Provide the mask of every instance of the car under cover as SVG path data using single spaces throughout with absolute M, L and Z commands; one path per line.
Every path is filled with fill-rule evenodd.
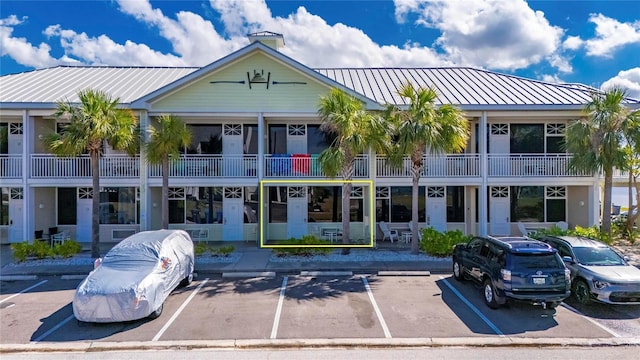
M 99 266 L 92 271 L 80 284 L 76 290 L 73 302 L 73 312 L 78 321 L 93 322 L 119 322 L 145 318 L 161 308 L 165 300 L 181 281 L 191 275 L 194 269 L 194 252 L 192 240 L 186 232 L 181 230 L 157 230 L 137 233 L 123 240 L 112 248 L 105 256 Z

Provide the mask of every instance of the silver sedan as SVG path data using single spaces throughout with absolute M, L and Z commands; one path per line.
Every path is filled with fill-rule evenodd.
M 582 304 L 588 304 L 593 301 L 614 304 L 640 304 L 640 269 L 631 265 L 613 249 L 604 243 L 591 239 L 575 236 L 545 236 L 541 240 L 547 242 L 558 250 L 571 274 L 572 282 L 572 293 L 575 300 Z

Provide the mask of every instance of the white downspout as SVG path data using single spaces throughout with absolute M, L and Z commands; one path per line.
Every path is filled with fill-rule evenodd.
M 481 185 L 479 189 L 478 199 L 478 235 L 485 236 L 488 234 L 488 216 L 487 212 L 488 206 L 488 161 L 487 138 L 487 116 L 486 111 L 483 111 L 480 120 L 478 139 L 479 139 L 480 159 L 480 163 Z

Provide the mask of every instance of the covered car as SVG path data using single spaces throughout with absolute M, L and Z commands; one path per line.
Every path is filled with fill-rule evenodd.
M 164 301 L 177 286 L 189 284 L 193 278 L 194 264 L 194 246 L 189 234 L 182 230 L 157 230 L 137 233 L 123 240 L 112 248 L 98 263 L 96 268 L 81 282 L 76 290 L 72 305 L 74 314 L 77 320 L 87 322 L 117 322 L 134 320 L 147 317 L 156 318 L 162 311 Z

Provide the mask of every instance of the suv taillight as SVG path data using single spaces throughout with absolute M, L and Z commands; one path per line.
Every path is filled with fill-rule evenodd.
M 503 281 L 511 281 L 511 271 L 506 269 L 501 269 L 501 273 Z

